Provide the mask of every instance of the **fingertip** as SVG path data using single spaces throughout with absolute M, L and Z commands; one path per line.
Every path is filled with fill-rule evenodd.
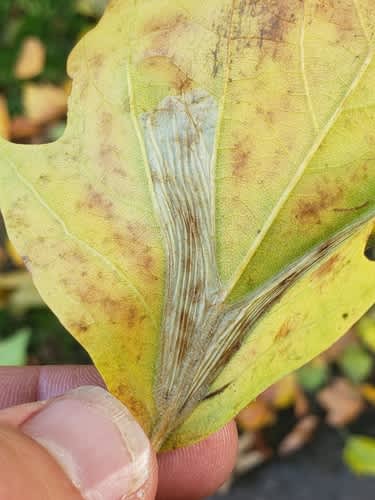
M 226 481 L 234 467 L 237 455 L 238 441 L 237 431 L 235 423 L 231 422 L 223 428 L 206 439 L 194 445 L 174 451 L 162 453 L 158 456 L 159 470 L 159 480 L 157 500 L 196 500 L 211 495 Z

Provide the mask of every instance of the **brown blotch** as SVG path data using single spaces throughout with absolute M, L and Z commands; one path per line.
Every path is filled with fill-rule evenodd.
M 104 143 L 100 145 L 99 156 L 100 165 L 107 168 L 111 168 L 113 172 L 113 170 L 118 169 L 122 170 L 121 167 L 121 163 L 119 157 L 119 153 L 118 149 L 114 146 L 109 144 Z
M 334 255 L 327 260 L 327 261 L 320 265 L 320 267 L 314 272 L 313 276 L 318 279 L 320 279 L 332 273 L 335 268 L 340 260 L 340 256 L 338 255 Z
M 150 55 L 154 55 L 157 54 L 167 56 L 171 49 L 173 49 L 173 40 L 186 29 L 188 20 L 183 14 L 179 14 L 172 17 L 163 19 L 160 16 L 151 20 L 150 22 L 145 24 L 144 29 L 144 34 L 152 37 L 152 41 L 150 45 Z M 146 50 L 145 54 L 146 58 L 148 54 Z
M 80 321 L 78 322 L 72 323 L 69 325 L 69 329 L 78 333 L 79 334 L 83 334 L 87 332 L 89 330 L 90 326 L 86 323 L 84 321 Z
M 146 407 L 136 398 L 132 395 L 130 387 L 121 384 L 117 387 L 108 387 L 114 395 L 116 397 L 125 404 L 132 414 L 136 416 L 139 422 L 146 433 L 150 432 L 150 424 L 151 418 L 149 413 Z
M 199 229 L 199 223 L 196 216 L 189 211 L 188 211 L 185 216 L 186 226 L 190 235 L 194 238 L 198 236 L 200 232 Z
M 108 137 L 110 134 L 112 130 L 113 117 L 111 113 L 107 112 L 102 112 L 100 118 L 100 129 L 103 136 Z
M 175 81 L 174 80 L 173 85 L 176 90 L 179 94 L 183 94 L 190 91 L 192 88 L 193 81 L 192 80 L 188 75 L 181 71 L 178 71 Z
M 232 165 L 232 174 L 235 178 L 240 179 L 244 179 L 248 171 L 249 162 L 250 156 L 250 151 L 243 148 L 243 144 L 238 142 L 234 145 L 234 149 Z
M 91 211 L 96 211 L 104 215 L 108 218 L 113 218 L 113 202 L 97 191 L 90 185 L 88 187 L 88 191 L 85 198 L 77 203 L 77 208 L 82 210 L 88 209 Z
M 359 183 L 365 181 L 367 181 L 369 177 L 369 168 L 373 169 L 373 166 L 371 166 L 367 163 L 366 163 L 364 164 L 363 164 L 353 172 L 350 176 L 350 181 L 353 183 Z
M 199 301 L 202 300 L 202 296 L 205 290 L 205 289 L 201 280 L 199 280 L 195 285 L 192 292 L 191 299 L 194 303 Z
M 296 219 L 303 224 L 309 224 L 313 223 L 317 224 L 321 224 L 321 217 L 322 213 L 338 203 L 343 197 L 343 188 L 339 186 L 332 187 L 331 190 L 318 186 L 315 191 L 314 199 L 306 200 L 301 198 L 298 202 L 295 214 Z
M 277 341 L 278 340 L 284 339 L 289 335 L 292 330 L 290 326 L 289 322 L 284 322 L 283 324 L 278 331 L 275 336 L 275 340 Z
M 63 260 L 70 264 L 84 266 L 82 265 L 87 264 L 88 260 L 86 256 L 77 250 L 71 249 L 67 249 L 69 250 L 63 250 L 58 253 L 58 257 Z
M 175 31 L 179 27 L 186 24 L 187 20 L 186 16 L 182 14 L 178 14 L 170 18 L 163 18 L 159 16 L 151 19 L 152 20 L 146 23 L 143 29 L 144 34 L 149 34 L 161 32 L 165 31 L 166 32 L 171 32 Z
M 135 328 L 134 327 L 137 321 L 138 316 L 138 312 L 135 306 L 130 306 L 128 310 L 127 317 L 127 325 L 129 329 Z
M 240 53 L 245 47 L 257 46 L 261 52 L 263 56 L 268 54 L 273 58 L 278 57 L 283 49 L 283 44 L 291 28 L 295 26 L 297 17 L 296 13 L 302 9 L 303 5 L 302 0 L 243 0 L 239 2 L 237 15 L 240 20 L 240 25 L 234 34 L 234 38 L 238 40 L 237 49 Z M 258 24 L 259 36 L 251 36 L 249 32 L 249 27 L 254 26 L 254 20 Z

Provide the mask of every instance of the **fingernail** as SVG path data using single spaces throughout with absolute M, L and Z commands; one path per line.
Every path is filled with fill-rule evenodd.
M 81 387 L 51 401 L 22 426 L 22 430 L 46 449 L 60 464 L 85 500 L 120 500 L 140 491 L 146 482 L 151 472 L 151 448 L 149 442 L 141 428 L 124 406 L 106 391 L 98 387 Z

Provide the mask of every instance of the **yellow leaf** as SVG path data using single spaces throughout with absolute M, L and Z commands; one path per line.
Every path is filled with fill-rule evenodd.
M 363 384 L 360 389 L 361 393 L 366 400 L 373 405 L 375 405 L 375 386 L 371 384 Z
M 197 441 L 222 426 L 274 382 L 309 361 L 341 336 L 375 301 L 375 265 L 364 253 L 375 224 L 375 98 L 373 90 L 375 82 L 375 9 L 370 0 L 334 0 L 330 2 L 213 0 L 141 1 L 113 0 L 96 28 L 81 39 L 69 59 L 68 70 L 73 81 L 67 128 L 62 138 L 52 145 L 24 147 L 0 141 L 0 202 L 12 241 L 25 258 L 43 298 L 91 355 L 113 393 L 128 405 L 151 437 L 155 447 L 173 448 Z
M 21 257 L 16 250 L 14 246 L 11 241 L 7 240 L 6 239 L 5 248 L 6 250 L 8 255 L 13 263 L 14 264 L 18 267 L 23 267 L 24 265 L 23 259 Z
M 10 136 L 10 118 L 6 99 L 2 96 L 0 94 L 0 136 L 6 138 L 7 140 Z
M 365 436 L 357 435 L 353 435 L 346 442 L 343 454 L 344 460 L 351 470 L 357 474 L 373 476 L 375 475 L 375 439 Z
M 361 339 L 368 348 L 375 352 L 375 319 L 371 315 L 367 315 L 361 319 L 357 326 L 357 330 L 359 335 Z
M 24 85 L 23 94 L 23 101 L 26 117 L 32 120 L 36 124 L 43 124 L 56 119 L 62 116 L 66 113 L 68 95 L 64 89 L 50 84 L 39 84 L 29 83 Z
M 277 409 L 283 409 L 293 405 L 296 400 L 297 396 L 298 389 L 297 382 L 295 374 L 290 374 L 283 378 L 264 392 L 261 396 L 262 400 L 266 401 L 270 404 Z
M 14 70 L 15 77 L 19 79 L 30 79 L 39 75 L 43 71 L 45 63 L 46 53 L 45 47 L 38 37 L 31 36 L 24 39 Z

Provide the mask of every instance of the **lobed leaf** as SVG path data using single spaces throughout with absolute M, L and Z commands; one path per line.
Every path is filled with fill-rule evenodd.
M 66 133 L 52 145 L 24 147 L 0 141 L 0 205 L 11 237 L 26 263 L 43 298 L 90 353 L 112 392 L 129 406 L 151 437 L 155 447 L 172 448 L 196 441 L 220 427 L 275 380 L 303 364 L 335 341 L 375 302 L 375 267 L 365 253 L 375 222 L 375 97 L 372 91 L 375 80 L 375 9 L 369 0 L 215 0 L 141 1 L 113 0 L 96 28 L 81 40 L 69 58 L 69 72 L 74 81 Z

